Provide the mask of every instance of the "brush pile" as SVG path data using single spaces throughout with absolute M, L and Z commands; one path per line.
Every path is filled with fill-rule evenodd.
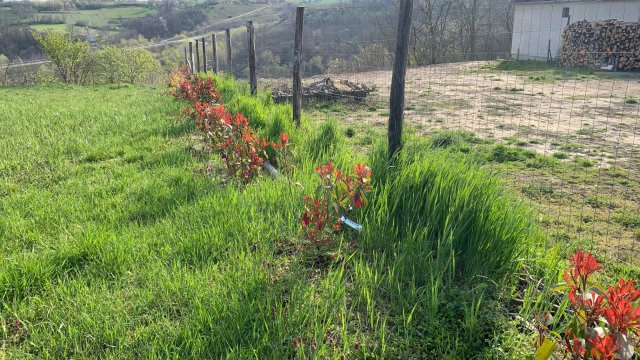
M 564 31 L 561 58 L 561 64 L 571 66 L 584 66 L 596 68 L 611 66 L 615 69 L 625 71 L 631 71 L 640 70 L 640 23 L 628 22 L 617 20 L 605 20 L 603 21 L 580 21 L 569 25 Z
M 341 100 L 361 102 L 374 90 L 363 84 L 352 82 L 348 80 L 341 80 L 335 81 L 328 77 L 303 87 L 303 100 L 311 99 L 323 101 L 336 101 Z M 293 93 L 292 89 L 286 86 L 272 89 L 272 94 L 274 101 L 278 103 L 292 101 Z

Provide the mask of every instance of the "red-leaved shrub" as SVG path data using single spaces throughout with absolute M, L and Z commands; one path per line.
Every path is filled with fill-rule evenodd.
M 168 82 L 171 95 L 179 99 L 188 101 L 190 106 L 185 109 L 185 114 L 193 119 L 196 124 L 196 129 L 203 133 L 206 145 L 213 151 L 219 154 L 229 175 L 244 184 L 249 183 L 258 175 L 267 157 L 267 149 L 269 148 L 273 154 L 286 159 L 289 136 L 281 133 L 279 142 L 269 142 L 265 139 L 260 140 L 250 126 L 247 118 L 241 114 L 230 115 L 223 105 L 221 95 L 215 88 L 214 80 L 210 78 L 203 79 L 197 76 L 191 75 L 186 69 L 173 73 Z
M 354 167 L 355 175 L 345 174 L 340 170 L 336 170 L 333 163 L 329 162 L 325 165 L 316 167 L 316 171 L 321 180 L 321 185 L 313 196 L 304 196 L 304 211 L 301 221 L 306 237 L 316 243 L 327 238 L 332 234 L 339 231 L 343 224 L 342 217 L 347 215 L 352 210 L 366 207 L 368 203 L 366 194 L 371 192 L 371 171 L 366 165 L 358 164 Z
M 214 104 L 220 104 L 222 101 L 221 94 L 216 91 L 214 80 L 210 78 L 203 79 L 197 75 L 192 75 L 185 68 L 177 72 L 173 72 L 170 77 L 168 83 L 170 88 L 169 93 L 176 98 L 188 101 L 192 105 L 199 102 Z
M 613 286 L 603 287 L 594 281 L 594 276 L 602 267 L 591 254 L 579 250 L 570 260 L 571 267 L 563 274 L 565 284 L 556 290 L 567 292 L 571 311 L 571 315 L 567 321 L 562 339 L 553 338 L 545 325 L 539 324 L 539 336 L 535 344 L 538 349 L 536 359 L 549 359 L 554 353 L 561 352 L 572 359 L 631 359 L 640 340 L 640 307 L 637 303 L 640 299 L 640 290 L 634 286 L 635 280 L 626 281 L 622 279 Z M 551 314 L 546 314 L 542 322 L 547 323 Z

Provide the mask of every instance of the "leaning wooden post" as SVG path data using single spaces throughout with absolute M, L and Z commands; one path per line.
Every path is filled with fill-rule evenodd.
M 190 40 L 189 44 L 189 48 L 190 72 L 192 75 L 194 72 L 194 67 L 193 48 L 193 44 Z
M 233 75 L 232 56 L 231 35 L 230 29 L 225 29 L 226 39 L 227 60 L 227 62 L 228 70 L 231 75 Z
M 401 0 L 397 32 L 397 38 L 390 97 L 390 113 L 388 129 L 388 139 L 389 145 L 388 154 L 388 158 L 392 159 L 397 152 L 402 148 L 402 133 L 405 93 L 406 68 L 408 59 L 408 49 L 413 7 L 413 0 Z
M 218 65 L 217 46 L 217 38 L 216 34 L 212 34 L 212 50 L 213 60 L 212 58 L 213 64 L 213 70 L 215 74 L 218 74 L 219 68 L 218 70 Z
M 197 73 L 200 73 L 201 69 L 200 57 L 199 46 L 199 42 L 196 38 L 195 42 L 196 58 L 196 65 Z
M 250 79 L 250 83 L 251 95 L 253 96 L 257 95 L 256 55 L 255 34 L 255 29 L 252 21 L 248 21 L 247 26 L 248 37 L 249 51 L 249 63 Z
M 301 125 L 302 90 L 302 66 L 303 60 L 302 56 L 303 40 L 304 7 L 297 7 L 296 16 L 295 41 L 294 46 L 293 84 L 293 117 L 298 129 Z

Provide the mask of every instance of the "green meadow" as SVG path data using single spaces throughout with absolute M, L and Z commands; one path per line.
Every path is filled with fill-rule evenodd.
M 245 87 L 227 79 L 216 79 L 229 110 L 246 114 L 259 135 L 275 139 L 283 131 L 291 134 L 294 167 L 290 174 L 293 184 L 265 176 L 244 187 L 225 178 L 218 158 L 202 150 L 192 122 L 183 115 L 184 104 L 171 99 L 164 88 L 121 86 L 88 87 L 60 86 L 0 89 L 0 358 L 81 358 L 85 359 L 178 358 L 281 359 L 285 358 L 354 359 L 379 358 L 525 358 L 532 355 L 534 335 L 529 326 L 534 316 L 555 305 L 549 289 L 559 280 L 560 257 L 547 243 L 531 208 L 504 185 L 498 173 L 473 161 L 466 153 L 449 151 L 440 143 L 460 140 L 443 137 L 436 142 L 406 136 L 410 141 L 398 158 L 389 163 L 383 137 L 371 139 L 368 151 L 353 151 L 359 136 L 351 137 L 332 119 L 306 117 L 300 130 L 292 126 L 289 106 L 274 105 L 266 92 L 252 99 Z M 303 195 L 312 192 L 320 183 L 313 168 L 330 160 L 343 170 L 365 161 L 373 170 L 373 191 L 368 209 L 353 213 L 353 220 L 365 226 L 362 232 L 346 230 L 320 251 L 305 240 L 300 225 Z
M 49 12 L 40 12 L 33 17 L 51 17 L 57 20 L 62 20 L 66 24 L 41 24 L 31 25 L 32 29 L 45 30 L 51 28 L 58 30 L 58 25 L 67 26 L 72 26 L 78 24 L 82 24 L 78 26 L 99 27 L 103 27 L 109 25 L 119 25 L 121 20 L 142 17 L 153 14 L 155 12 L 146 6 L 114 6 L 97 9 L 69 11 Z

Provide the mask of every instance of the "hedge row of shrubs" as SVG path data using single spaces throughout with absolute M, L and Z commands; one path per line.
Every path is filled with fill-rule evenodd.
M 148 83 L 155 78 L 161 76 L 161 65 L 148 50 L 142 49 L 125 49 L 112 46 L 108 46 L 93 52 L 88 42 L 75 40 L 69 33 L 49 31 L 43 33 L 35 32 L 32 33 L 44 50 L 47 56 L 52 63 L 56 78 L 65 83 L 82 84 L 114 84 L 119 83 L 142 84 Z

